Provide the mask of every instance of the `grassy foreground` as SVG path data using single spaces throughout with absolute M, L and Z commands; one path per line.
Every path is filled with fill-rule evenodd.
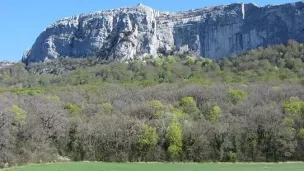
M 159 163 L 155 164 L 133 163 L 120 164 L 118 163 L 101 163 L 95 162 L 97 163 L 66 163 L 54 164 L 36 165 L 16 168 L 6 169 L 9 171 L 159 171 L 163 170 L 168 171 L 304 171 L 304 163 L 287 163 L 273 164 L 269 163 L 249 164 L 241 163 L 243 164 L 215 164 L 211 163 L 205 164 L 163 164 Z

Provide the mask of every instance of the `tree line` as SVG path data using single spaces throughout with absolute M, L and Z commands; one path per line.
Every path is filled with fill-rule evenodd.
M 155 58 L 147 55 L 144 59 L 121 62 L 115 61 L 111 62 L 102 60 L 102 58 L 94 57 L 72 59 L 70 58 L 65 58 L 43 63 L 33 63 L 26 66 L 22 63 L 0 70 L 0 87 L 5 88 L 27 88 L 51 86 L 80 85 L 95 82 L 102 82 L 120 84 L 133 84 L 149 86 L 164 83 L 175 83 L 180 82 L 200 84 L 205 85 L 222 82 L 229 84 L 236 83 L 259 82 L 294 83 L 304 83 L 303 75 L 304 71 L 304 45 L 291 40 L 287 46 L 281 45 L 271 46 L 265 49 L 261 48 L 250 51 L 238 56 L 234 55 L 230 57 L 215 61 L 211 59 L 196 57 L 195 54 L 186 54 L 179 56 L 160 56 Z
M 302 160 L 304 155 L 304 90 L 302 85 L 298 84 L 291 85 L 283 84 L 275 85 L 267 84 L 235 85 L 221 85 L 205 86 L 190 84 L 162 84 L 151 87 L 124 87 L 114 84 L 110 84 L 87 87 L 70 87 L 51 89 L 42 93 L 18 94 L 14 92 L 5 92 L 1 93 L 0 103 L 1 107 L 0 116 L 0 164 L 8 163 L 13 164 L 40 161 L 44 162 L 56 160 L 56 156 L 66 156 L 76 161 L 88 160 L 93 161 L 115 161 L 122 162 L 129 161 L 133 162 L 142 161 L 180 161 L 189 162 L 228 161 L 232 162 L 239 161 L 253 162 L 264 161 L 268 162 Z

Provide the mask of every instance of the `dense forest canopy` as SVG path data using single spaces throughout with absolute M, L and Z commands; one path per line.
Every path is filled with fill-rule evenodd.
M 103 61 L 98 58 L 74 59 L 66 58 L 44 63 L 36 63 L 28 65 L 21 63 L 0 69 L 0 167 L 6 164 L 13 165 L 18 163 L 54 161 L 60 156 L 66 156 L 76 161 L 88 160 L 93 161 L 177 161 L 193 162 L 214 161 L 281 161 L 304 160 L 304 45 L 290 40 L 288 45 L 279 45 L 266 48 L 261 48 L 239 55 L 217 61 L 205 58 L 198 58 L 192 54 L 186 54 L 182 56 L 162 56 L 155 58 L 148 56 L 144 59 L 124 62 L 111 62 Z

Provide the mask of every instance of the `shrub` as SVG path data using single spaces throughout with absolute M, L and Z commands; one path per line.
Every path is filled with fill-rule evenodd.
M 283 108 L 285 112 L 292 114 L 304 114 L 304 101 L 300 100 L 297 98 L 290 98 L 290 100 L 289 100 L 282 105 Z
M 138 139 L 138 143 L 140 150 L 144 151 L 144 152 L 149 150 L 154 146 L 157 144 L 158 140 L 158 135 L 156 131 L 156 128 L 151 127 L 147 125 L 143 125 L 141 128 Z
M 285 117 L 284 122 L 287 127 L 292 127 L 295 123 L 293 119 L 289 117 Z
M 198 110 L 196 102 L 193 97 L 184 97 L 184 98 L 180 100 L 179 104 L 182 108 L 183 112 L 190 114 L 197 114 L 199 112 L 199 108 Z
M 165 112 L 164 109 L 165 106 L 158 100 L 153 100 L 149 102 L 149 104 L 152 108 L 154 114 L 154 118 L 158 118 L 162 116 L 164 113 Z
M 187 65 L 194 65 L 196 60 L 196 58 L 195 57 L 187 56 L 186 59 L 186 61 L 185 61 Z
M 23 124 L 25 122 L 27 115 L 26 116 L 26 111 L 25 111 L 18 106 L 17 105 L 13 105 L 12 108 L 12 110 L 15 115 L 14 114 L 15 122 L 18 124 Z
M 80 106 L 75 104 L 69 103 L 65 106 L 65 109 L 69 110 L 69 111 L 72 115 L 76 115 L 80 114 L 82 109 L 81 108 Z
M 169 108 L 172 108 L 170 109 L 173 114 L 179 119 L 181 119 L 187 117 L 187 114 L 185 113 L 181 110 L 177 108 L 174 108 L 173 106 Z
M 235 104 L 239 103 L 243 101 L 247 98 L 248 95 L 247 92 L 240 90 L 238 90 L 232 89 L 228 91 L 228 95 L 230 98 L 233 104 Z
M 47 99 L 51 101 L 58 102 L 60 101 L 60 97 L 55 95 L 48 95 L 50 96 L 46 96 L 46 100 Z
M 15 90 L 11 90 L 11 92 L 13 92 L 19 95 L 30 95 L 43 94 L 43 91 L 39 89 L 17 89 Z
M 304 128 L 301 128 L 299 132 L 299 136 L 304 139 Z
M 236 162 L 237 160 L 237 154 L 231 151 L 230 151 L 227 153 L 228 161 L 232 162 Z
M 212 123 L 215 124 L 217 122 L 218 118 L 221 114 L 222 113 L 221 109 L 218 105 L 214 105 L 210 108 L 208 120 Z
M 101 105 L 103 110 L 106 114 L 111 114 L 113 112 L 113 108 L 111 104 L 112 103 L 104 103 Z
M 178 160 L 179 155 L 182 150 L 182 148 L 176 145 L 170 145 L 168 149 L 168 154 L 171 160 L 174 161 Z

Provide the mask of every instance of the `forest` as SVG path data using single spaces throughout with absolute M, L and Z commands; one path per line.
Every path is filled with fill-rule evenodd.
M 285 45 L 279 45 L 261 48 L 220 60 L 198 57 L 194 54 L 175 55 L 171 54 L 154 58 L 148 55 L 143 59 L 136 59 L 129 61 L 104 61 L 99 57 L 71 59 L 65 58 L 43 63 L 35 63 L 27 65 L 20 63 L 0 69 L 0 167 L 25 163 L 49 162 L 58 160 L 58 156 L 67 157 L 74 161 L 137 162 L 147 161 L 204 162 L 259 162 L 304 161 L 304 44 L 290 41 Z

